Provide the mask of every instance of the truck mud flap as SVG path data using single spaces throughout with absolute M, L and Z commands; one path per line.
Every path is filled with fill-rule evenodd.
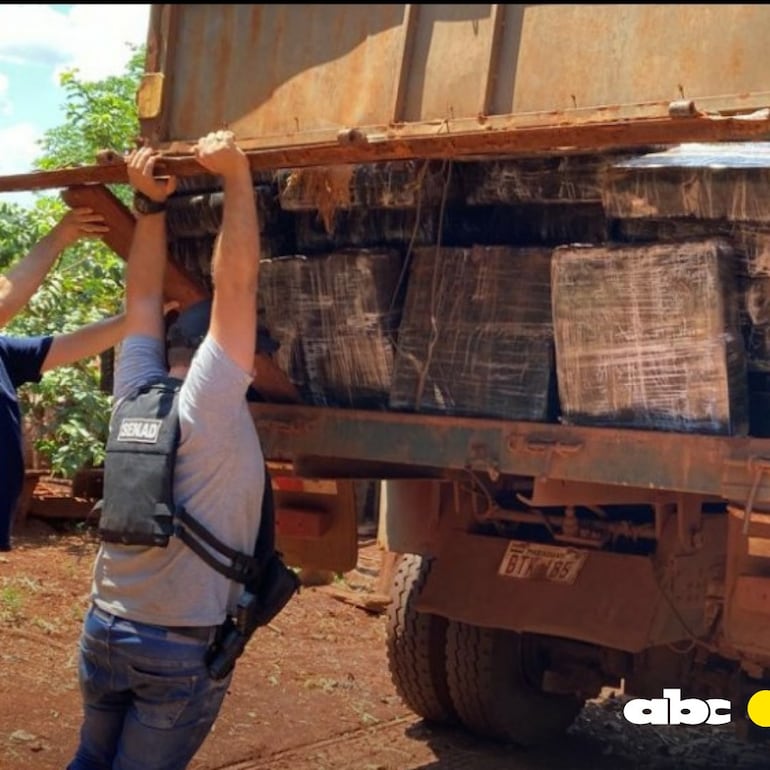
M 669 556 L 664 565 L 652 557 L 593 551 L 580 551 L 585 557 L 578 569 L 569 576 L 574 582 L 559 582 L 543 577 L 516 577 L 499 573 L 506 560 L 511 540 L 461 533 L 449 538 L 439 551 L 415 609 L 473 625 L 563 637 L 636 653 L 653 645 L 675 642 L 704 634 L 708 625 L 704 608 L 714 554 L 709 548 L 687 556 Z M 725 522 L 713 521 L 714 535 Z M 548 574 L 547 565 L 534 574 Z

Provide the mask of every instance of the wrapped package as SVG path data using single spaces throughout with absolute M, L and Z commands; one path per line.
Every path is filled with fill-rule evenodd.
M 283 209 L 289 211 L 323 211 L 327 208 L 342 209 L 361 207 L 386 208 L 414 208 L 421 205 L 439 204 L 445 194 L 445 190 L 454 190 L 448 164 L 440 161 L 407 160 L 357 165 L 341 165 L 283 170 L 276 174 L 280 204 Z
M 169 238 L 194 238 L 217 234 L 221 228 L 224 194 L 221 190 L 184 193 L 177 193 L 168 199 L 166 222 Z M 261 184 L 254 187 L 260 230 L 263 234 L 279 233 L 283 227 L 282 213 L 278 204 L 275 187 L 271 185 Z
M 637 246 L 559 247 L 554 251 L 552 282 L 557 379 L 562 418 L 566 423 L 716 434 L 743 435 L 748 428 L 745 348 L 741 334 L 733 251 L 727 240 L 709 240 Z
M 732 241 L 740 256 L 740 265 L 743 273 L 752 278 L 765 278 L 770 277 L 770 226 L 765 226 L 746 223 L 741 223 L 733 226 L 731 234 Z
M 629 157 L 627 153 L 620 154 L 607 152 L 602 154 L 553 156 L 538 156 L 526 158 L 507 158 L 491 161 L 470 161 L 458 163 L 456 167 L 465 192 L 465 200 L 468 205 L 527 203 L 551 203 L 600 202 L 602 198 L 602 182 L 605 169 L 612 164 Z
M 605 171 L 602 201 L 608 217 L 624 218 L 689 217 L 704 219 L 723 219 L 734 222 L 770 222 L 770 142 L 684 144 L 668 150 L 644 155 L 614 164 Z
M 404 253 L 410 248 L 433 245 L 469 247 L 476 245 L 557 245 L 574 242 L 601 243 L 608 239 L 607 221 L 600 203 L 562 204 L 555 203 L 548 206 L 525 204 L 510 206 L 481 206 L 459 209 L 455 206 L 447 206 L 441 218 L 439 209 L 428 207 L 417 209 L 373 209 L 361 208 L 336 211 L 329 231 L 316 212 L 298 212 L 294 216 L 297 250 L 303 253 L 318 253 L 344 248 L 370 248 L 386 246 L 401 249 Z
M 757 437 L 770 437 L 770 372 L 749 372 L 748 383 L 750 410 L 750 435 Z
M 221 177 L 204 172 L 199 174 L 182 174 L 177 177 L 176 195 L 188 195 L 194 193 L 216 192 L 221 190 Z M 251 176 L 255 186 L 275 186 L 274 180 L 275 172 L 267 169 L 263 170 L 252 170 Z
M 552 203 L 547 206 L 528 204 L 466 207 L 462 209 L 447 207 L 443 221 L 441 245 L 455 247 L 470 247 L 474 245 L 494 245 L 503 243 L 514 246 L 552 246 L 576 242 L 585 243 L 600 243 L 606 241 L 608 236 L 607 221 L 601 203 Z
M 412 254 L 389 405 L 394 410 L 522 420 L 548 420 L 554 417 L 553 345 L 549 280 L 551 251 L 547 248 L 516 248 L 505 246 L 477 246 L 470 248 L 419 248 Z
M 622 219 L 611 219 L 609 227 L 612 241 L 620 243 L 630 243 L 673 242 L 685 240 L 701 240 L 713 237 L 722 237 L 728 239 L 732 237 L 734 225 L 725 221 L 703 220 L 671 217 L 667 219 L 654 218 Z
M 401 312 L 400 292 L 402 260 L 399 251 L 381 250 L 344 250 L 314 257 L 288 256 L 262 261 L 260 268 L 259 301 L 272 338 L 280 344 L 274 358 L 307 402 L 314 405 L 386 409 L 393 374 L 394 340 Z
M 770 278 L 756 278 L 745 282 L 745 311 L 749 323 L 755 326 L 761 326 L 770 325 Z
M 293 214 L 297 251 L 304 254 L 326 252 L 348 248 L 394 247 L 405 251 L 409 245 L 417 246 L 435 243 L 438 236 L 438 213 L 435 208 L 423 207 L 419 209 L 386 209 L 364 208 L 340 209 L 336 211 L 329 231 L 317 213 L 301 211 Z
M 169 243 L 169 253 L 173 262 L 186 272 L 195 281 L 210 291 L 212 287 L 211 276 L 212 258 L 215 241 L 215 236 L 209 235 L 196 238 L 177 238 Z M 260 235 L 260 259 L 265 260 L 274 257 L 273 249 L 287 246 L 283 238 Z
M 749 325 L 746 329 L 747 366 L 749 371 L 766 372 L 770 372 L 770 325 Z

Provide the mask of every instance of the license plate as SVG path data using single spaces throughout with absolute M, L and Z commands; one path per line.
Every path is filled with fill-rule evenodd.
M 502 576 L 523 579 L 544 580 L 553 582 L 573 584 L 585 562 L 588 553 L 573 548 L 530 543 L 519 541 L 510 541 L 497 573 Z

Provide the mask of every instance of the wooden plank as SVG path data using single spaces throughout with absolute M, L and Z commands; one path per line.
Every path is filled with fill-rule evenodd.
M 26 469 L 22 488 L 22 492 L 17 503 L 17 507 L 13 516 L 13 526 L 17 527 L 23 524 L 26 519 L 33 496 L 36 487 L 40 478 L 45 475 L 46 471 L 34 469 Z
M 255 357 L 255 376 L 252 382 L 253 387 L 269 402 L 289 404 L 302 404 L 302 399 L 297 389 L 291 382 L 286 374 L 273 360 L 270 356 L 262 353 L 257 353 Z
M 374 591 L 378 595 L 388 596 L 391 588 L 398 561 L 400 554 L 390 551 L 385 551 L 383 554 L 380 568 Z
M 349 590 L 340 588 L 332 585 L 323 585 L 316 589 L 331 596 L 335 599 L 350 605 L 355 606 L 373 614 L 382 614 L 387 611 L 387 607 L 391 602 L 389 595 L 380 593 L 373 593 Z
M 90 517 L 95 501 L 80 498 L 68 497 L 33 497 L 29 505 L 27 515 L 43 518 L 86 520 Z
M 124 204 L 108 189 L 101 185 L 77 185 L 62 191 L 61 196 L 65 203 L 72 208 L 88 207 L 103 215 L 110 229 L 101 239 L 123 260 L 127 260 L 133 236 L 135 224 L 135 218 Z
M 76 185 L 63 190 L 61 197 L 71 207 L 89 207 L 103 215 L 110 228 L 109 232 L 103 237 L 104 242 L 124 260 L 128 259 L 135 226 L 135 218 L 126 206 L 108 189 L 101 185 Z M 182 309 L 209 296 L 208 291 L 193 280 L 190 275 L 170 259 L 165 270 L 164 295 L 167 301 L 180 303 L 178 308 Z

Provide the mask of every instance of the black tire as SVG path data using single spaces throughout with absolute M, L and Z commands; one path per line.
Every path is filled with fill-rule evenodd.
M 414 608 L 414 603 L 422 588 L 430 568 L 430 560 L 414 554 L 404 554 L 399 557 L 391 589 L 391 599 L 387 614 L 387 654 L 390 673 L 397 692 L 407 707 L 428 722 L 439 724 L 455 724 L 457 719 L 447 684 L 446 665 L 446 634 L 448 621 L 440 616 L 417 612 Z
M 544 693 L 533 681 L 539 681 L 536 656 L 519 633 L 498 629 L 489 629 L 452 621 L 447 628 L 447 678 L 455 710 L 466 729 L 479 736 L 527 747 L 540 745 L 565 732 L 582 709 L 585 701 L 570 695 Z

